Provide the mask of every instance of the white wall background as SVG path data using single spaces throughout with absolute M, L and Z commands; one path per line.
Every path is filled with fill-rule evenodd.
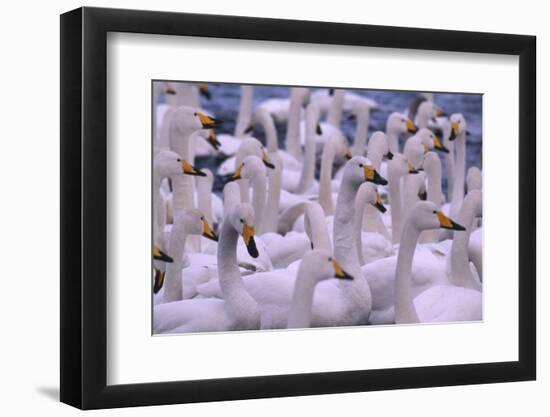
M 2 338 L 0 345 L 0 409 L 3 415 L 74 415 L 77 411 L 58 402 L 59 271 L 59 13 L 81 6 L 80 2 L 64 0 L 51 4 L 44 2 L 5 2 L 0 19 L 1 71 L 0 107 L 1 123 L 0 179 L 3 196 L 0 206 L 2 258 L 3 274 L 0 307 Z M 542 74 L 549 75 L 550 31 L 543 2 L 528 0 L 506 4 L 464 0 L 457 2 L 394 0 L 390 2 L 362 2 L 343 0 L 330 4 L 281 0 L 274 2 L 247 0 L 192 2 L 158 0 L 88 1 L 89 6 L 117 7 L 361 23 L 533 34 L 538 36 L 538 172 L 539 213 L 549 212 L 550 194 L 543 191 L 543 184 L 550 179 L 550 167 L 541 166 L 543 152 L 549 147 L 541 140 L 546 122 L 542 117 L 550 99 L 549 84 Z M 550 306 L 544 302 L 550 287 L 544 278 L 550 274 L 550 265 L 542 259 L 550 246 L 550 223 L 539 214 L 538 230 L 539 290 L 539 361 L 537 382 L 322 396 L 101 411 L 98 415 L 191 415 L 195 416 L 272 415 L 309 413 L 326 416 L 345 413 L 423 416 L 504 415 L 547 415 L 550 368 L 545 352 L 549 351 L 550 331 L 545 319 L 550 318 Z

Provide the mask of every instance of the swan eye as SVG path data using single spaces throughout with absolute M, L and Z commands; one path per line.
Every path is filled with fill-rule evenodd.
M 329 262 L 332 262 L 332 258 L 330 256 L 328 259 Z
M 435 210 L 434 209 L 433 214 L 437 214 L 437 211 Z
M 181 162 L 181 159 L 179 158 L 178 157 L 177 162 Z
M 244 219 L 240 219 L 240 222 L 244 224 Z
M 359 166 L 361 168 L 363 168 L 363 164 L 360 163 Z
M 202 217 L 201 215 L 200 220 L 203 221 L 204 219 L 203 215 Z
M 195 111 L 194 116 L 197 116 L 197 113 Z

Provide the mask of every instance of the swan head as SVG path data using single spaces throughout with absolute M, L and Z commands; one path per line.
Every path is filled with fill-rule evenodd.
M 419 201 L 413 206 L 408 215 L 407 221 L 413 224 L 416 229 L 420 231 L 437 229 L 441 228 L 458 231 L 462 231 L 466 230 L 463 226 L 455 222 L 440 211 L 435 204 L 429 201 Z
M 184 132 L 194 132 L 203 129 L 209 129 L 217 127 L 221 125 L 223 121 L 211 117 L 189 106 L 181 106 L 174 111 L 173 118 L 173 122 L 178 129 Z
M 211 228 L 207 220 L 202 212 L 196 209 L 188 209 L 181 212 L 177 219 L 175 219 L 174 224 L 182 222 L 181 223 L 186 234 L 193 235 L 200 235 L 211 240 L 216 241 L 218 240 L 217 236 Z M 178 231 L 176 229 L 173 233 Z
M 254 155 L 250 155 L 245 158 L 237 168 L 234 173 L 229 179 L 229 181 L 233 181 L 238 180 L 243 178 L 250 180 L 258 179 L 262 179 L 266 177 L 266 169 L 263 160 Z
M 442 117 L 446 116 L 446 115 L 442 108 L 436 105 L 432 101 L 428 100 L 424 101 L 419 105 L 417 114 L 419 118 L 432 119 L 436 117 Z
M 153 246 L 153 258 L 156 260 L 168 263 L 173 263 L 173 258 L 168 255 L 161 250 L 158 246 L 154 245 Z
M 246 157 L 252 155 L 256 156 L 262 160 L 265 166 L 271 169 L 275 169 L 275 166 L 271 163 L 269 159 L 265 148 L 259 140 L 255 138 L 248 138 L 243 140 L 239 148 L 236 160 L 237 167 Z
M 377 172 L 369 159 L 361 156 L 355 156 L 346 163 L 344 170 L 344 180 L 348 181 L 358 187 L 365 182 L 370 182 L 381 185 L 387 185 L 387 180 L 380 176 L 378 172 Z
M 426 153 L 431 149 L 435 149 L 445 153 L 449 153 L 449 151 L 442 143 L 440 138 L 429 129 L 425 128 L 421 128 L 416 135 L 420 138 L 420 140 L 423 145 Z
M 204 172 L 193 166 L 188 162 L 180 157 L 177 153 L 168 150 L 164 150 L 157 153 L 155 157 L 153 166 L 156 172 L 163 178 L 173 176 L 180 174 L 184 174 L 198 176 L 207 176 Z
M 382 202 L 382 199 L 379 193 L 378 194 L 377 186 L 371 182 L 368 182 L 361 185 L 359 189 L 358 196 L 361 192 L 364 196 L 365 204 L 369 204 L 373 206 L 382 213 L 386 213 L 386 209 Z
M 251 205 L 247 203 L 239 203 L 230 211 L 228 219 L 233 227 L 242 237 L 248 252 L 253 258 L 257 258 L 259 255 L 254 239 L 254 211 Z
M 315 281 L 315 283 L 328 279 L 333 278 L 348 280 L 353 280 L 352 276 L 345 272 L 339 264 L 328 251 L 320 249 L 316 249 L 308 252 L 303 256 L 299 271 L 300 276 L 303 276 Z
M 389 151 L 389 146 L 387 141 L 387 137 L 385 133 L 381 131 L 375 131 L 371 136 L 368 143 L 367 148 L 367 155 L 372 154 L 380 155 L 387 159 L 391 160 L 394 154 Z
M 463 115 L 459 113 L 454 113 L 456 114 L 451 115 L 450 121 L 451 125 L 451 134 L 449 138 L 451 141 L 461 134 L 466 132 L 466 123 L 465 119 Z
M 408 174 L 417 174 L 418 172 L 412 164 L 407 160 L 403 154 L 394 154 L 392 160 L 388 162 L 388 171 L 394 176 L 398 178 Z
M 402 114 L 397 112 L 394 112 L 388 117 L 386 129 L 387 132 L 397 134 L 408 132 L 413 134 L 419 131 L 417 127 L 412 121 Z

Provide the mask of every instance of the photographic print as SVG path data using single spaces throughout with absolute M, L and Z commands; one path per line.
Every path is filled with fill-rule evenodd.
M 224 83 L 153 80 L 152 87 L 152 263 L 153 335 L 253 330 L 428 323 L 451 323 L 483 320 L 482 289 L 482 94 L 330 88 L 311 86 L 244 85 Z

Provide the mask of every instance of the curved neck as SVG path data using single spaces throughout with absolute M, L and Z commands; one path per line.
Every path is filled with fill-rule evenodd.
M 395 282 L 395 321 L 397 324 L 406 323 L 418 323 L 419 319 L 414 304 L 412 290 L 412 264 L 417 242 L 419 236 L 419 232 L 414 226 L 409 216 L 409 221 L 406 222 L 403 229 L 397 260 Z
M 245 137 L 245 130 L 249 127 L 251 123 L 252 113 L 253 91 L 253 87 L 249 85 L 241 85 L 241 94 L 239 110 L 237 121 L 235 126 L 234 137 Z
M 289 112 L 287 126 L 287 130 L 285 143 L 286 151 L 299 161 L 302 159 L 300 139 L 300 124 L 302 101 L 302 89 L 291 88 Z
M 465 132 L 461 132 L 455 140 L 456 163 L 455 165 L 453 191 L 451 203 L 451 216 L 457 217 L 464 198 L 465 167 L 466 163 L 465 158 Z
M 182 270 L 185 266 L 185 257 L 184 253 L 187 236 L 182 217 L 176 217 L 174 223 L 170 237 L 168 251 L 173 259 L 173 263 L 166 263 L 166 273 L 164 286 L 163 301 L 168 302 L 178 301 L 182 299 Z
M 326 224 L 325 215 L 321 206 L 318 203 L 312 202 L 307 204 L 305 212 L 305 221 L 309 228 L 309 235 L 314 249 L 322 249 L 332 253 L 332 247 Z
M 332 100 L 327 117 L 327 122 L 336 128 L 340 129 L 341 119 L 342 114 L 345 95 L 345 91 L 343 90 L 335 89 L 332 98 Z
M 222 224 L 219 239 L 217 255 L 218 277 L 225 304 L 225 309 L 227 314 L 231 320 L 237 320 L 244 314 L 248 314 L 247 312 L 253 311 L 257 308 L 257 304 L 247 291 L 244 285 L 238 265 L 237 260 L 237 246 L 239 235 L 226 216 Z
M 224 186 L 223 193 L 223 199 L 224 217 L 228 215 L 232 210 L 235 206 L 241 202 L 240 191 L 239 185 L 234 182 L 230 182 Z
M 434 164 L 428 168 L 425 167 L 425 171 L 427 175 L 427 199 L 435 204 L 438 209 L 440 209 L 442 199 L 441 176 L 441 164 L 438 156 Z M 439 242 L 440 232 L 438 228 L 433 230 L 429 230 L 422 232 L 420 241 L 423 243 L 434 242 Z
M 362 245 L 362 226 L 364 213 L 369 192 L 366 184 L 362 184 L 357 193 L 355 200 L 355 215 L 353 219 L 353 229 L 355 240 L 355 244 L 360 265 L 362 265 L 365 263 L 363 254 Z
M 386 127 L 386 135 L 388 143 L 388 147 L 390 151 L 394 154 L 399 153 L 399 134 L 395 131 L 396 130 L 391 128 L 389 121 L 388 119 L 388 123 Z
M 444 145 L 450 152 L 445 154 L 447 186 L 447 201 L 451 201 L 452 197 L 453 190 L 454 184 L 455 160 L 454 141 L 449 141 L 450 131 L 450 126 L 444 127 L 443 140 Z
M 276 233 L 278 226 L 278 217 L 280 201 L 282 168 L 282 164 L 277 153 L 269 154 L 269 159 L 276 169 L 269 169 L 268 172 L 269 176 L 267 201 L 264 215 L 263 226 L 261 233 L 272 232 Z
M 305 193 L 314 183 L 315 170 L 316 136 L 316 127 L 319 116 L 318 110 L 310 104 L 306 111 L 305 136 L 305 151 L 300 180 L 295 193 L 301 194 Z
M 312 276 L 312 272 L 302 263 L 299 268 L 295 282 L 293 295 L 289 313 L 287 328 L 307 328 L 311 326 L 311 320 L 313 299 L 316 283 Z
M 457 286 L 469 288 L 475 288 L 474 279 L 471 273 L 468 252 L 468 247 L 477 205 L 480 204 L 477 194 L 469 193 L 464 200 L 459 215 L 459 223 L 467 227 L 467 231 L 454 231 L 451 252 L 451 283 Z
M 273 118 L 269 112 L 269 111 L 264 108 L 260 107 L 256 110 L 256 116 L 262 126 L 264 130 L 265 138 L 266 142 L 266 146 L 269 153 L 274 153 L 278 151 L 278 140 L 277 133 L 275 125 Z
M 335 154 L 334 145 L 330 139 L 324 144 L 321 160 L 321 164 L 319 184 L 319 202 L 323 208 L 326 216 L 330 215 L 334 213 L 334 210 L 332 194 L 332 173 Z
M 365 154 L 367 137 L 368 131 L 368 127 L 370 112 L 362 109 L 357 116 L 357 124 L 356 128 L 354 144 L 352 148 L 352 156 L 364 156 Z M 369 159 L 373 162 L 372 160 L 369 154 Z

